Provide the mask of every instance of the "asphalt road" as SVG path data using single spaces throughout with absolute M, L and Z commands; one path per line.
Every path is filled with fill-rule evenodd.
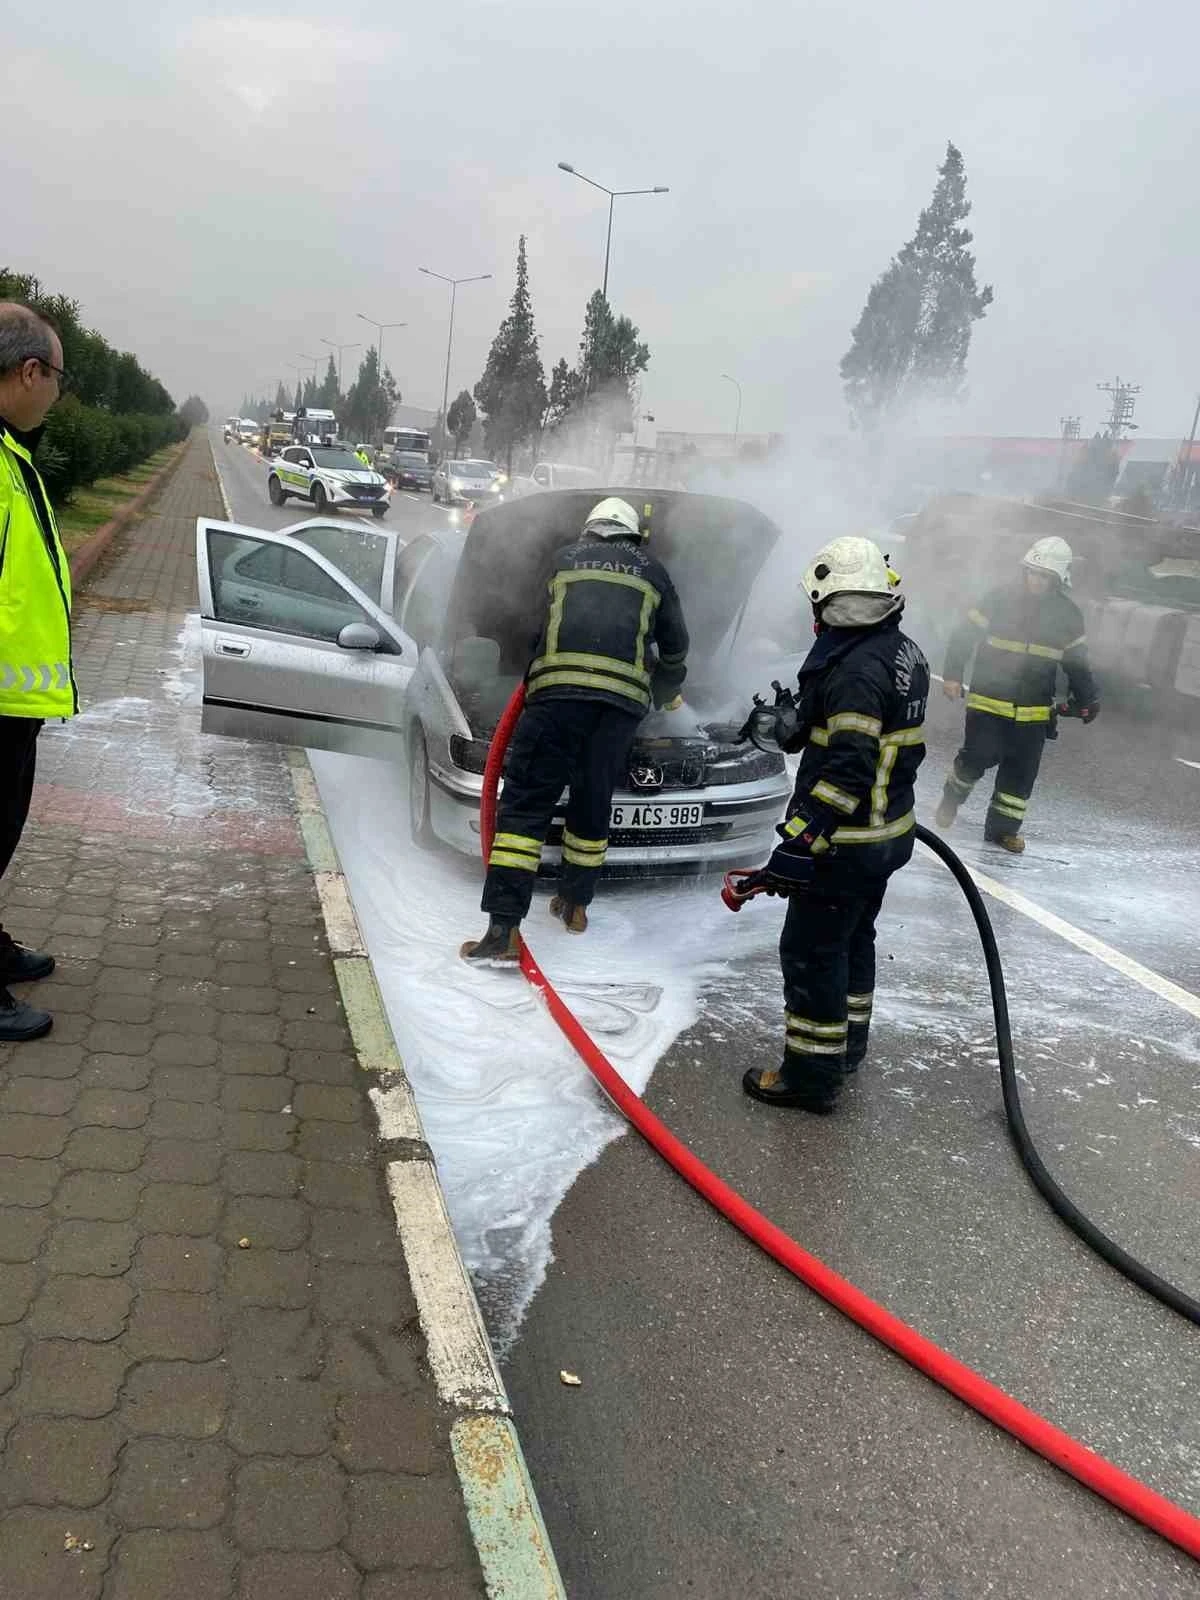
M 702 1597 L 960 1600 L 1195 1595 L 1196 1567 L 944 1395 L 762 1257 L 632 1136 L 617 1140 L 579 1178 L 554 1219 L 555 1259 L 507 1361 L 505 1373 L 541 1503 L 572 1600 Z M 761 959 L 726 963 L 705 994 L 704 1021 L 678 1040 L 656 1071 L 646 1097 L 681 1137 L 806 1247 L 992 1380 L 1162 1492 L 1200 1513 L 1200 1345 L 1196 1331 L 1128 1285 L 1069 1236 L 1032 1190 L 1006 1145 L 981 964 L 966 911 L 942 868 L 923 857 L 895 880 L 881 926 L 880 990 L 871 1062 L 838 1116 L 820 1121 L 748 1103 L 738 1088 L 744 1066 L 776 1058 L 781 1028 L 778 969 Z M 976 867 L 1117 952 L 1115 967 L 1073 946 L 1030 914 L 991 904 L 1005 960 L 1029 1119 L 1046 1158 L 1072 1195 L 1118 1239 L 1193 1293 L 1200 1293 L 1200 1019 L 1118 970 L 1120 953 L 1200 994 L 1198 805 L 1200 729 L 1170 732 L 1123 712 L 1086 729 L 1069 723 L 1047 754 L 1021 861 L 981 847 L 982 798 L 971 802 L 950 839 Z M 270 508 L 262 469 L 243 451 L 216 447 L 238 519 L 272 527 L 303 518 L 308 508 Z M 921 809 L 928 815 L 955 745 L 961 711 L 937 698 Z M 446 514 L 400 496 L 387 525 L 417 529 Z M 757 902 L 742 917 L 779 917 L 778 908 Z M 560 1368 L 580 1374 L 581 1388 L 563 1386 Z

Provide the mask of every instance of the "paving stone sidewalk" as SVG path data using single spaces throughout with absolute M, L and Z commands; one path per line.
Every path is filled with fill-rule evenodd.
M 207 442 L 197 434 L 150 516 L 128 532 L 78 602 L 75 659 L 86 715 L 42 732 L 35 813 L 0 896 L 4 920 L 16 937 L 56 954 L 58 973 L 28 991 L 56 1015 L 47 1040 L 0 1048 L 0 1592 L 8 1600 L 452 1600 L 485 1593 L 388 1202 L 281 751 L 200 736 L 198 707 L 181 688 L 180 636 L 195 601 L 194 517 L 222 512 Z

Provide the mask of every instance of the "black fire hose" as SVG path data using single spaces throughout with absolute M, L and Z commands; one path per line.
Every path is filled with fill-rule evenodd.
M 981 941 L 986 965 L 994 1017 L 1004 1107 L 1009 1134 L 1024 1167 L 1035 1186 L 1057 1215 L 1085 1244 L 1136 1285 L 1196 1325 L 1200 1326 L 1200 1302 L 1159 1276 L 1101 1231 L 1067 1196 L 1043 1163 L 1026 1125 L 1019 1094 L 1005 984 L 993 927 L 979 890 L 965 865 L 941 837 L 918 823 L 916 837 L 950 870 L 968 902 Z

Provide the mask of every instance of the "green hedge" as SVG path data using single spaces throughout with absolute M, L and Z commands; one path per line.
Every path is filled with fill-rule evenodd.
M 69 395 L 51 409 L 36 460 L 52 500 L 59 505 L 68 501 L 73 491 L 98 479 L 125 473 L 166 445 L 184 439 L 189 431 L 186 423 L 176 414 L 158 415 L 116 414 L 83 404 Z

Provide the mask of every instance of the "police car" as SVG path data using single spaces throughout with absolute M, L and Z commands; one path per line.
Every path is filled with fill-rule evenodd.
M 350 506 L 371 512 L 375 518 L 385 517 L 390 503 L 389 483 L 378 473 L 366 468 L 349 446 L 307 443 L 288 446 L 271 464 L 268 480 L 268 494 L 273 505 L 282 506 L 292 496 L 310 500 L 319 514 L 334 506 Z

